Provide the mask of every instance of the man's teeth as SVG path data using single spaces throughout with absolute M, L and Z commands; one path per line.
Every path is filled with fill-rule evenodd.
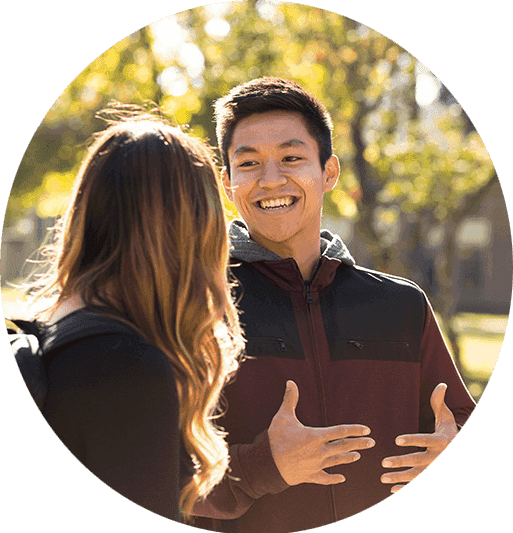
M 276 208 L 287 207 L 291 205 L 294 201 L 292 196 L 288 196 L 282 198 L 266 200 L 263 200 L 259 202 L 260 207 L 266 209 L 271 209 Z

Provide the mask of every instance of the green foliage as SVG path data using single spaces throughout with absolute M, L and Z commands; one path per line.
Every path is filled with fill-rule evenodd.
M 493 166 L 485 148 L 476 131 L 464 137 L 456 128 L 445 128 L 441 122 L 436 137 L 429 141 L 423 140 L 423 133 L 418 124 L 414 124 L 406 142 L 400 144 L 384 141 L 381 146 L 375 143 L 368 146 L 365 151 L 365 157 L 373 163 L 381 179 L 382 187 L 379 197 L 381 202 L 399 204 L 404 212 L 415 212 L 421 210 L 430 210 L 438 221 L 444 221 L 449 213 L 460 210 L 464 204 L 466 196 L 474 193 L 488 183 L 494 172 Z
M 58 214 L 91 134 L 105 125 L 94 114 L 111 100 L 134 103 L 155 102 L 176 123 L 188 126 L 190 131 L 215 143 L 215 128 L 212 118 L 212 103 L 235 85 L 263 75 L 283 76 L 295 80 L 322 100 L 331 112 L 334 125 L 334 149 L 342 163 L 342 174 L 338 185 L 326 200 L 325 213 L 352 218 L 368 218 L 370 210 L 381 204 L 385 209 L 378 212 L 390 217 L 390 206 L 397 206 L 404 212 L 430 210 L 442 222 L 453 209 L 464 205 L 465 197 L 487 184 L 493 174 L 493 167 L 477 132 L 467 134 L 457 106 L 443 106 L 436 122 L 438 138 L 431 138 L 425 131 L 415 99 L 416 59 L 390 39 L 352 20 L 320 9 L 293 3 L 279 4 L 275 9 L 268 3 L 250 1 L 211 5 L 183 12 L 144 28 L 114 45 L 84 70 L 56 101 L 32 139 L 15 180 L 8 208 L 7 222 L 34 205 L 41 214 Z M 48 200 L 51 193 L 56 196 L 55 203 Z

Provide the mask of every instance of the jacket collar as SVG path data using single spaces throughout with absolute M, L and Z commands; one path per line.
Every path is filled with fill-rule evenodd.
M 229 232 L 232 246 L 231 253 L 232 258 L 251 263 L 261 261 L 283 261 L 283 258 L 252 240 L 246 225 L 242 220 L 234 220 L 230 223 Z M 356 263 L 345 245 L 338 235 L 334 235 L 328 230 L 321 230 L 320 238 L 321 240 L 321 258 L 334 259 L 349 266 L 353 266 Z

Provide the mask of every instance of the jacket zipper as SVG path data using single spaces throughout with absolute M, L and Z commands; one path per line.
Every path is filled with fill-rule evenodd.
M 353 345 L 357 347 L 359 349 L 361 349 L 365 346 L 363 344 L 355 340 L 349 340 L 348 343 L 349 345 Z
M 311 306 L 314 302 L 309 283 L 305 283 L 306 295 L 306 300 L 309 320 L 314 351 L 316 354 L 316 345 Z M 334 491 L 333 486 L 329 486 L 332 510 L 333 522 L 338 520 L 336 509 Z M 321 403 L 322 415 L 324 419 L 324 423 L 327 424 L 327 415 L 325 407 L 324 399 L 324 395 L 322 393 L 321 399 Z M 321 370 L 316 360 L 317 376 L 318 374 L 319 386 L 322 392 L 322 381 Z
M 305 284 L 306 288 L 306 298 L 307 304 L 311 304 L 315 302 L 311 293 L 311 289 L 309 284 Z

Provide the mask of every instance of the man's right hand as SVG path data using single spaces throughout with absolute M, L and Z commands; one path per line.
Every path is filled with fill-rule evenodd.
M 329 474 L 323 469 L 341 464 L 353 463 L 360 458 L 360 454 L 354 450 L 361 450 L 373 447 L 376 443 L 373 439 L 364 437 L 370 433 L 370 429 L 363 425 L 341 425 L 322 428 L 308 427 L 300 423 L 296 416 L 295 410 L 299 399 L 299 391 L 295 382 L 288 381 L 282 404 L 272 420 L 268 432 L 272 456 L 281 475 L 287 484 L 291 486 L 303 483 L 313 483 L 325 485 L 337 484 L 346 480 L 342 474 Z

